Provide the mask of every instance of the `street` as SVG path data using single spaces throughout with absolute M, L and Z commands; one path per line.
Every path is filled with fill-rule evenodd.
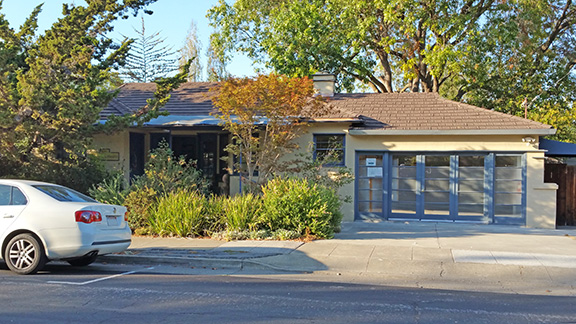
M 540 296 L 392 287 L 381 284 L 351 284 L 346 276 L 326 278 L 313 274 L 260 275 L 220 269 L 197 269 L 152 265 L 114 265 L 97 263 L 85 268 L 74 268 L 62 263 L 50 263 L 43 272 L 32 276 L 20 276 L 10 273 L 0 261 L 0 322 L 5 323 L 66 323 L 70 322 L 101 323 L 359 323 L 575 323 L 574 297 Z

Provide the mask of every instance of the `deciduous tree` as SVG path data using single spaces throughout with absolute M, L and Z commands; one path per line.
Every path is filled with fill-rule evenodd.
M 186 39 L 184 46 L 180 50 L 180 56 L 179 63 L 181 67 L 185 65 L 188 61 L 192 60 L 192 63 L 189 69 L 189 72 L 187 77 L 187 81 L 192 82 L 197 82 L 203 80 L 203 69 L 200 59 L 199 61 L 200 54 L 202 50 L 202 45 L 198 37 L 196 23 L 192 20 Z
M 277 72 L 292 75 L 310 75 L 318 71 L 327 71 L 339 76 L 340 87 L 351 90 L 355 80 L 368 84 L 377 92 L 410 91 L 437 91 L 446 80 L 460 71 L 458 62 L 466 52 L 465 44 L 469 37 L 476 29 L 485 12 L 494 8 L 495 0 L 442 1 L 391 0 L 318 0 L 304 1 L 236 0 L 232 5 L 223 0 L 209 11 L 209 16 L 218 31 L 212 38 L 212 44 L 221 56 L 237 49 Z
M 330 106 L 324 103 L 320 96 L 314 96 L 315 92 L 312 81 L 306 77 L 300 78 L 292 78 L 280 75 L 271 74 L 269 75 L 260 75 L 254 78 L 232 78 L 219 84 L 213 102 L 218 111 L 215 115 L 221 120 L 223 127 L 232 134 L 234 140 L 227 146 L 226 150 L 238 158 L 235 168 L 245 177 L 246 183 L 251 191 L 257 190 L 272 174 L 283 171 L 286 165 L 282 163 L 282 157 L 296 149 L 297 145 L 293 140 L 302 134 L 308 124 L 310 118 L 322 116 L 329 112 Z

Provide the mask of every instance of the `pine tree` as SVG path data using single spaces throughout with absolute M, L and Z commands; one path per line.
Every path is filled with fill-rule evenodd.
M 160 77 L 166 77 L 177 69 L 175 56 L 175 53 L 170 46 L 164 45 L 165 39 L 160 36 L 160 32 L 155 32 L 151 34 L 147 34 L 144 17 L 141 18 L 142 23 L 140 31 L 134 27 L 137 37 L 133 43 L 126 59 L 126 65 L 122 68 L 120 73 L 122 78 L 129 82 L 151 82 Z

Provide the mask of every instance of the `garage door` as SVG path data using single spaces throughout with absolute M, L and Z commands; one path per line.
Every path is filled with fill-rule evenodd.
M 465 154 L 371 153 L 358 153 L 357 157 L 356 190 L 356 216 L 360 219 L 375 219 L 373 218 L 441 221 L 519 224 L 524 224 L 525 189 L 523 156 L 518 154 Z

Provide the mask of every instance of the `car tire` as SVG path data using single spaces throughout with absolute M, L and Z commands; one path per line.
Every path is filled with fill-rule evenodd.
M 95 255 L 91 255 L 73 259 L 66 260 L 71 266 L 80 267 L 87 266 L 91 264 L 97 259 L 98 255 L 94 254 Z
M 4 258 L 7 265 L 10 270 L 18 274 L 25 275 L 35 273 L 43 268 L 47 261 L 46 255 L 42 245 L 36 237 L 28 233 L 24 233 L 16 236 L 10 240 L 5 249 Z

